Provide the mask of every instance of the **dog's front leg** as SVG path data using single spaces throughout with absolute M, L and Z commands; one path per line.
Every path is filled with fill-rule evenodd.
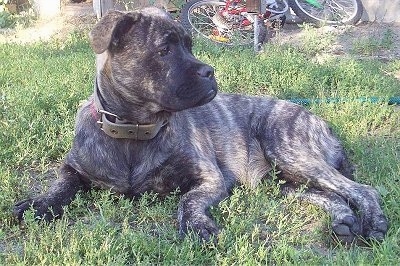
M 88 183 L 84 182 L 82 176 L 74 169 L 70 165 L 63 164 L 59 171 L 59 178 L 54 182 L 46 193 L 33 198 L 26 199 L 15 204 L 13 212 L 14 216 L 19 220 L 23 220 L 23 215 L 25 211 L 32 207 L 35 212 L 34 217 L 38 219 L 42 218 L 47 221 L 50 221 L 57 218 L 60 218 L 63 213 L 63 208 L 61 207 L 68 205 L 74 198 L 76 194 L 80 189 L 89 188 Z
M 218 203 L 229 195 L 221 173 L 219 170 L 213 172 L 209 171 L 206 173 L 202 173 L 202 176 L 205 176 L 201 183 L 190 190 L 182 196 L 178 209 L 179 231 L 181 236 L 185 235 L 188 231 L 192 230 L 199 235 L 202 240 L 209 241 L 212 236 L 216 236 L 218 234 L 219 230 L 216 224 L 210 215 L 209 211 L 209 207 Z

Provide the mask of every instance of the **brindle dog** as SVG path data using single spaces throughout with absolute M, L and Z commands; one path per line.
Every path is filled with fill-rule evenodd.
M 91 45 L 97 56 L 97 75 L 94 94 L 80 109 L 77 116 L 74 143 L 59 171 L 59 178 L 45 194 L 15 204 L 14 214 L 22 221 L 24 211 L 33 207 L 36 216 L 49 221 L 62 215 L 62 206 L 68 205 L 79 190 L 86 190 L 94 186 L 101 186 L 133 198 L 147 191 L 152 191 L 164 195 L 179 188 L 182 193 L 178 209 L 179 230 L 182 235 L 193 229 L 202 239 L 208 240 L 219 232 L 218 228 L 207 210 L 228 196 L 233 186 L 239 183 L 256 186 L 274 166 L 280 171 L 279 177 L 287 181 L 283 189 L 283 193 L 289 193 L 304 183 L 307 187 L 301 197 L 321 206 L 331 214 L 333 231 L 339 239 L 347 243 L 352 242 L 356 236 L 382 240 L 389 226 L 380 206 L 378 193 L 372 187 L 355 182 L 352 177 L 352 168 L 339 141 L 325 122 L 302 107 L 289 102 L 267 97 L 261 98 L 230 94 L 218 94 L 213 68 L 193 57 L 191 38 L 178 23 L 173 20 L 164 12 L 154 8 L 148 8 L 138 12 L 125 13 L 111 11 L 97 23 L 90 35 Z

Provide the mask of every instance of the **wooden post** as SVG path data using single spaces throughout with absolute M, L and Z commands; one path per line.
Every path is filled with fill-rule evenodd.
M 108 10 L 112 9 L 116 9 L 116 5 L 114 0 L 93 0 L 93 7 L 97 18 L 101 18 L 104 14 L 106 14 Z

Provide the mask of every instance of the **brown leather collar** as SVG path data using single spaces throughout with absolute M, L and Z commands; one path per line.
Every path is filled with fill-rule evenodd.
M 153 124 L 144 124 L 132 123 L 132 121 L 125 120 L 117 115 L 112 113 L 105 110 L 101 102 L 98 87 L 97 81 L 96 79 L 94 89 L 94 104 L 96 111 L 100 114 L 99 118 L 97 122 L 104 133 L 111 137 L 116 138 L 120 138 L 140 140 L 149 140 L 154 138 L 158 134 L 162 127 L 167 124 L 168 120 L 164 120 Z M 110 121 L 109 117 L 114 118 L 115 122 Z

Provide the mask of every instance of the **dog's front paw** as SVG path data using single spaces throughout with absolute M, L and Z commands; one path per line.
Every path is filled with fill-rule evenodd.
M 56 204 L 49 204 L 47 199 L 40 197 L 35 198 L 23 200 L 15 204 L 13 210 L 13 215 L 21 222 L 24 218 L 24 212 L 31 208 L 34 210 L 34 215 L 35 219 L 48 221 L 48 222 L 60 217 L 61 217 L 63 211 L 61 206 Z
M 188 217 L 181 217 L 180 221 L 179 222 L 180 226 L 180 230 L 179 231 L 181 236 L 185 236 L 188 232 L 192 231 L 196 233 L 201 239 L 208 242 L 209 241 L 219 234 L 219 230 L 216 224 L 211 218 L 204 214 L 205 215 L 192 215 Z

